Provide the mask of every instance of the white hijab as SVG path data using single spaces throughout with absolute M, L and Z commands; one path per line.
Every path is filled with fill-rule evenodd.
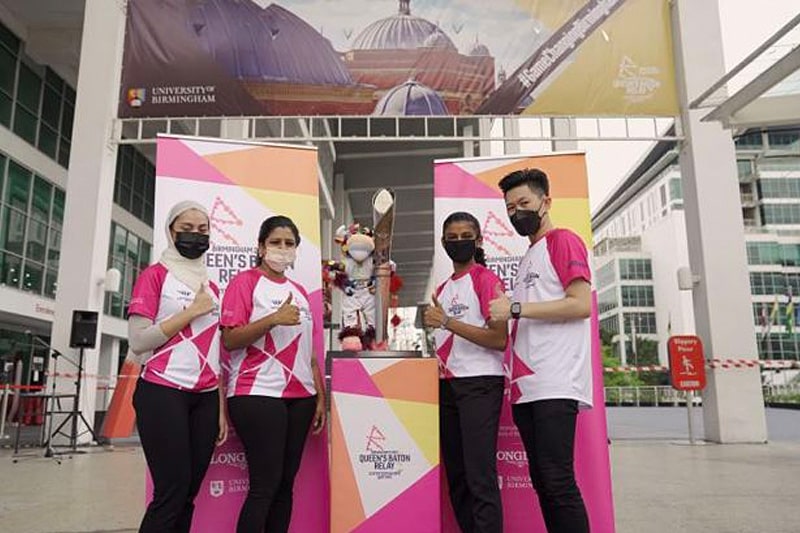
M 160 261 L 173 276 L 197 293 L 208 280 L 208 275 L 204 259 L 204 255 L 196 259 L 189 259 L 180 255 L 175 246 L 170 229 L 171 225 L 181 214 L 192 209 L 200 211 L 208 220 L 209 216 L 205 207 L 195 201 L 182 201 L 173 206 L 168 215 L 165 228 L 168 246 L 162 253 Z

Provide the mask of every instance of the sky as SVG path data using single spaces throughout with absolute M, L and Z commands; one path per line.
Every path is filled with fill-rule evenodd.
M 800 12 L 800 0 L 791 0 L 719 0 L 720 18 L 726 72 L 738 64 L 750 53 Z M 653 144 L 642 142 L 637 143 L 612 141 L 584 143 L 579 148 L 586 150 L 589 173 L 590 204 L 594 212 Z

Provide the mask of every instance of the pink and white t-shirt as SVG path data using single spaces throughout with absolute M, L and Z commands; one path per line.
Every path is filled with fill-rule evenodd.
M 523 403 L 548 399 L 575 399 L 583 407 L 592 407 L 591 343 L 590 319 L 555 321 L 522 318 L 513 322 L 511 335 L 513 349 L 512 358 L 511 403 Z M 591 277 L 587 249 L 578 235 L 566 229 L 553 229 L 530 247 L 520 264 L 512 300 L 520 302 L 543 302 L 564 299 L 569 284 L 580 279 L 591 282 Z
M 490 317 L 489 309 L 490 303 L 496 296 L 498 289 L 503 293 L 503 283 L 492 271 L 481 265 L 476 264 L 466 272 L 452 276 L 439 287 L 436 292 L 437 298 L 444 309 L 446 315 L 461 322 L 478 327 L 485 327 Z M 504 376 L 503 366 L 504 352 L 482 347 L 446 330 L 437 329 L 434 335 L 437 348 L 436 354 L 439 361 L 440 377 L 445 378 L 483 376 Z
M 219 290 L 215 284 L 209 283 L 214 304 L 214 311 L 195 319 L 180 332 L 168 340 L 165 344 L 153 351 L 153 355 L 143 364 L 141 378 L 149 382 L 192 392 L 207 391 L 217 389 L 220 369 Z M 157 263 L 146 268 L 137 279 L 133 289 L 128 314 L 143 316 L 158 324 L 182 311 L 195 300 L 195 292 L 171 274 L 163 264 Z
M 316 394 L 312 371 L 314 324 L 307 293 L 303 287 L 289 279 L 278 281 L 269 277 L 259 267 L 241 272 L 232 279 L 223 297 L 221 327 L 240 327 L 256 321 L 277 311 L 287 299 L 289 294 L 293 295 L 292 304 L 300 309 L 300 324 L 296 326 L 276 326 L 248 347 L 230 352 L 228 367 L 228 396 L 256 395 L 283 398 L 296 398 L 309 397 Z

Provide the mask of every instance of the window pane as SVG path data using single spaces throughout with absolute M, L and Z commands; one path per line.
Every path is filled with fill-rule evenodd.
M 0 225 L 0 249 L 13 252 L 19 255 L 23 255 L 24 242 L 26 222 L 27 217 L 18 211 L 8 207 L 4 206 L 2 214 L 2 225 Z
M 54 129 L 58 130 L 61 112 L 61 95 L 53 89 L 49 87 L 45 87 L 42 104 L 42 110 L 41 115 L 42 121 Z
M 50 183 L 38 176 L 36 176 L 34 180 L 33 196 L 31 208 L 31 216 L 46 223 L 49 223 L 52 192 L 53 187 Z
M 38 122 L 36 115 L 33 114 L 18 104 L 16 107 L 16 113 L 14 119 L 14 124 L 13 131 L 28 142 L 35 145 Z
M 145 241 L 141 241 L 141 246 L 139 260 L 139 272 L 149 266 L 150 262 L 151 248 L 150 244 L 146 243 Z
M 16 288 L 19 287 L 22 263 L 21 258 L 5 253 L 0 252 L 0 284 Z
M 6 49 L 0 46 L 0 91 L 4 91 L 8 96 L 12 95 L 16 76 L 17 58 Z
M 113 239 L 113 256 L 115 260 L 124 261 L 125 254 L 127 243 L 127 232 L 123 227 L 112 223 Z
M 11 123 L 12 106 L 12 102 L 11 98 L 0 92 L 0 124 L 6 127 L 9 127 Z
M 67 168 L 69 164 L 70 153 L 71 147 L 69 142 L 62 137 L 59 144 L 58 163 L 63 167 Z
M 68 141 L 70 141 L 72 137 L 73 122 L 74 114 L 74 109 L 73 105 L 68 103 L 64 102 L 62 112 L 62 118 L 61 127 L 60 131 L 62 136 Z
M 60 95 L 63 90 L 64 83 L 60 76 L 53 71 L 52 69 L 48 67 L 45 72 L 45 81 L 48 86 L 51 87 Z
M 4 45 L 10 50 L 14 52 L 18 51 L 20 43 L 20 39 L 9 29 L 4 25 L 0 22 L 0 42 Z
M 56 298 L 57 280 L 57 270 L 47 269 L 45 278 L 44 295 L 50 298 Z
M 39 293 L 41 293 L 44 279 L 44 268 L 40 265 L 26 261 L 23 279 L 22 289 L 28 291 Z
M 5 180 L 6 162 L 6 157 L 1 154 L 0 155 L 0 191 L 2 191 Z
M 38 148 L 44 153 L 54 159 L 56 158 L 58 143 L 58 136 L 54 130 L 43 124 L 41 124 L 39 133 Z
M 19 77 L 17 89 L 17 101 L 23 105 L 34 114 L 38 114 L 40 107 L 40 101 L 42 86 L 42 79 L 29 67 L 23 63 L 19 66 Z
M 61 229 L 63 222 L 64 207 L 65 199 L 65 194 L 63 190 L 56 188 L 54 194 L 52 215 L 51 224 L 54 228 Z
M 57 270 L 59 264 L 60 254 L 60 248 L 61 232 L 54 229 L 50 229 L 48 237 L 47 265 L 49 268 Z
M 26 247 L 27 248 L 26 257 L 29 260 L 33 260 L 41 263 L 45 263 L 45 256 L 47 241 L 47 224 L 36 221 L 31 218 L 29 223 Z
M 13 161 L 9 161 L 8 168 L 8 184 L 5 195 L 5 202 L 10 205 L 27 212 L 28 208 L 28 200 L 31 178 L 31 172 Z

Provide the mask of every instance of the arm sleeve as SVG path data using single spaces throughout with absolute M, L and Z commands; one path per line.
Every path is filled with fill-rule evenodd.
M 493 272 L 486 270 L 479 276 L 472 279 L 475 285 L 475 289 L 479 300 L 482 314 L 487 321 L 490 319 L 490 303 L 497 297 L 498 289 L 500 293 L 505 293 L 505 288 L 504 284 Z
M 144 316 L 136 314 L 137 315 L 131 315 L 128 321 L 128 335 L 129 347 L 134 354 L 140 355 L 147 352 L 150 352 L 163 345 L 169 340 L 160 328 L 159 324 L 155 324 L 152 320 Z
M 251 277 L 246 271 L 236 276 L 227 287 L 223 298 L 220 322 L 221 327 L 239 327 L 249 324 L 253 309 L 253 295 L 254 283 L 250 282 Z
M 149 267 L 143 271 L 137 279 L 134 285 L 128 309 L 128 313 L 129 317 L 136 315 L 148 318 L 151 322 L 155 321 L 158 311 L 161 294 L 161 290 L 163 278 L 159 276 L 155 268 Z
M 583 279 L 591 284 L 591 274 L 588 259 L 588 252 L 582 240 L 575 234 L 570 231 L 563 230 L 552 233 L 552 238 L 548 233 L 548 247 L 551 261 L 564 289 L 577 279 Z

